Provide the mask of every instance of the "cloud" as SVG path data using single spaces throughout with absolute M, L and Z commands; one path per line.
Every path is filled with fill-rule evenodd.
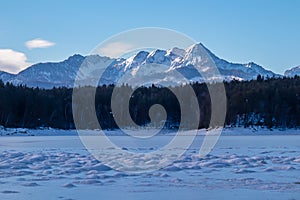
M 113 42 L 115 43 L 110 43 L 103 47 L 98 50 L 97 49 L 97 54 L 98 53 L 103 56 L 114 57 L 120 57 L 125 54 L 134 47 L 133 46 L 133 45 L 125 43 L 117 42 Z
M 24 53 L 15 51 L 11 49 L 0 49 L 0 69 L 1 71 L 5 71 L 11 73 L 17 73 L 22 70 L 26 68 L 32 64 L 28 62 L 27 59 L 26 55 Z
M 38 38 L 31 40 L 26 42 L 25 44 L 28 49 L 41 48 L 47 48 L 55 45 L 55 43 L 45 40 Z

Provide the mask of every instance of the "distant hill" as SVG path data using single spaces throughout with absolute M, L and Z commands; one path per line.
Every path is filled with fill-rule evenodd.
M 300 66 L 296 66 L 298 67 L 294 67 L 290 69 L 285 71 L 284 74 L 285 76 L 290 77 L 294 77 L 296 75 L 300 76 Z

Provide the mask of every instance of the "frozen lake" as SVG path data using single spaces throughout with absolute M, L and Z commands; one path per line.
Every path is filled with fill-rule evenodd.
M 161 170 L 139 174 L 128 174 L 110 169 L 92 157 L 82 144 L 78 136 L 57 136 L 0 136 L 0 199 L 98 199 L 128 199 L 132 200 L 139 199 L 198 199 L 284 199 L 288 200 L 300 199 L 300 135 L 255 135 L 251 136 L 239 135 L 222 135 L 211 153 L 204 157 L 199 157 L 197 153 L 202 143 L 203 136 L 198 136 L 191 147 L 180 160 Z M 135 144 L 133 149 L 131 140 L 123 136 L 112 136 L 114 141 L 123 147 L 130 150 L 144 151 L 157 148 L 161 145 L 168 142 L 172 136 L 156 136 L 156 140 L 149 145 L 142 144 Z

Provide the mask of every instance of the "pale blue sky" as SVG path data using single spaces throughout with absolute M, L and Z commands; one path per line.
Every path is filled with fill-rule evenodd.
M 53 0 L 49 1 L 29 0 L 6 0 L 0 2 L 0 54 L 6 55 L 21 52 L 18 56 L 22 63 L 18 65 L 49 61 L 57 61 L 62 60 L 73 54 L 78 53 L 85 55 L 89 52 L 99 43 L 111 36 L 125 30 L 142 27 L 160 27 L 173 29 L 186 34 L 197 41 L 201 42 L 218 56 L 232 62 L 238 62 L 245 63 L 251 61 L 255 62 L 278 73 L 283 73 L 284 69 L 300 65 L 300 1 L 294 0 L 228 0 L 178 1 L 174 0 L 170 1 L 155 0 L 145 1 L 116 1 L 112 0 L 106 1 Z M 40 38 L 56 44 L 47 48 L 27 48 L 25 43 L 36 38 Z M 0 70 L 13 71 L 17 68 L 4 68 L 0 58 Z

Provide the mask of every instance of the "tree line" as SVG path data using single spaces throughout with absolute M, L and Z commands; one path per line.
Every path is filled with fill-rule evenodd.
M 264 78 L 259 75 L 256 80 L 224 82 L 227 98 L 227 111 L 225 123 L 217 126 L 241 126 L 245 127 L 254 126 L 264 126 L 270 128 L 295 128 L 300 127 L 300 77 L 289 78 L 285 77 L 281 78 Z M 17 86 L 0 81 L 0 125 L 4 127 L 19 127 L 28 128 L 49 127 L 63 129 L 75 129 L 72 106 L 76 105 L 76 102 L 72 104 L 72 94 L 76 89 L 62 87 L 49 89 L 31 88 L 21 85 Z M 153 104 L 160 104 L 165 108 L 166 114 L 166 119 L 162 122 L 165 128 L 177 129 L 181 123 L 189 127 L 189 120 L 182 121 L 180 106 L 188 106 L 189 102 L 186 102 L 187 105 L 180 105 L 174 94 L 168 88 L 158 87 L 154 85 L 147 87 L 141 87 L 135 90 L 131 86 L 125 85 L 116 87 L 113 85 L 104 85 L 96 88 L 95 103 L 93 108 L 96 112 L 97 119 L 103 129 L 113 129 L 130 125 L 126 117 L 118 125 L 114 119 L 111 107 L 111 99 L 114 88 L 120 91 L 133 92 L 129 102 L 129 112 L 130 116 L 135 123 L 141 126 L 159 126 L 150 121 L 149 110 Z M 199 102 L 200 118 L 198 128 L 209 128 L 210 124 L 210 98 L 207 85 L 203 83 L 194 83 L 190 85 L 193 88 Z M 97 128 L 98 126 L 92 122 L 88 121 L 84 113 L 73 113 L 78 117 L 79 114 L 82 119 L 81 128 Z M 120 108 L 116 111 L 119 116 L 126 116 L 126 106 Z M 184 93 L 187 85 L 183 85 L 172 88 L 177 91 Z M 122 94 L 117 97 L 122 103 Z M 156 123 L 160 123 L 160 116 L 158 116 Z M 221 83 L 211 83 L 216 85 Z

